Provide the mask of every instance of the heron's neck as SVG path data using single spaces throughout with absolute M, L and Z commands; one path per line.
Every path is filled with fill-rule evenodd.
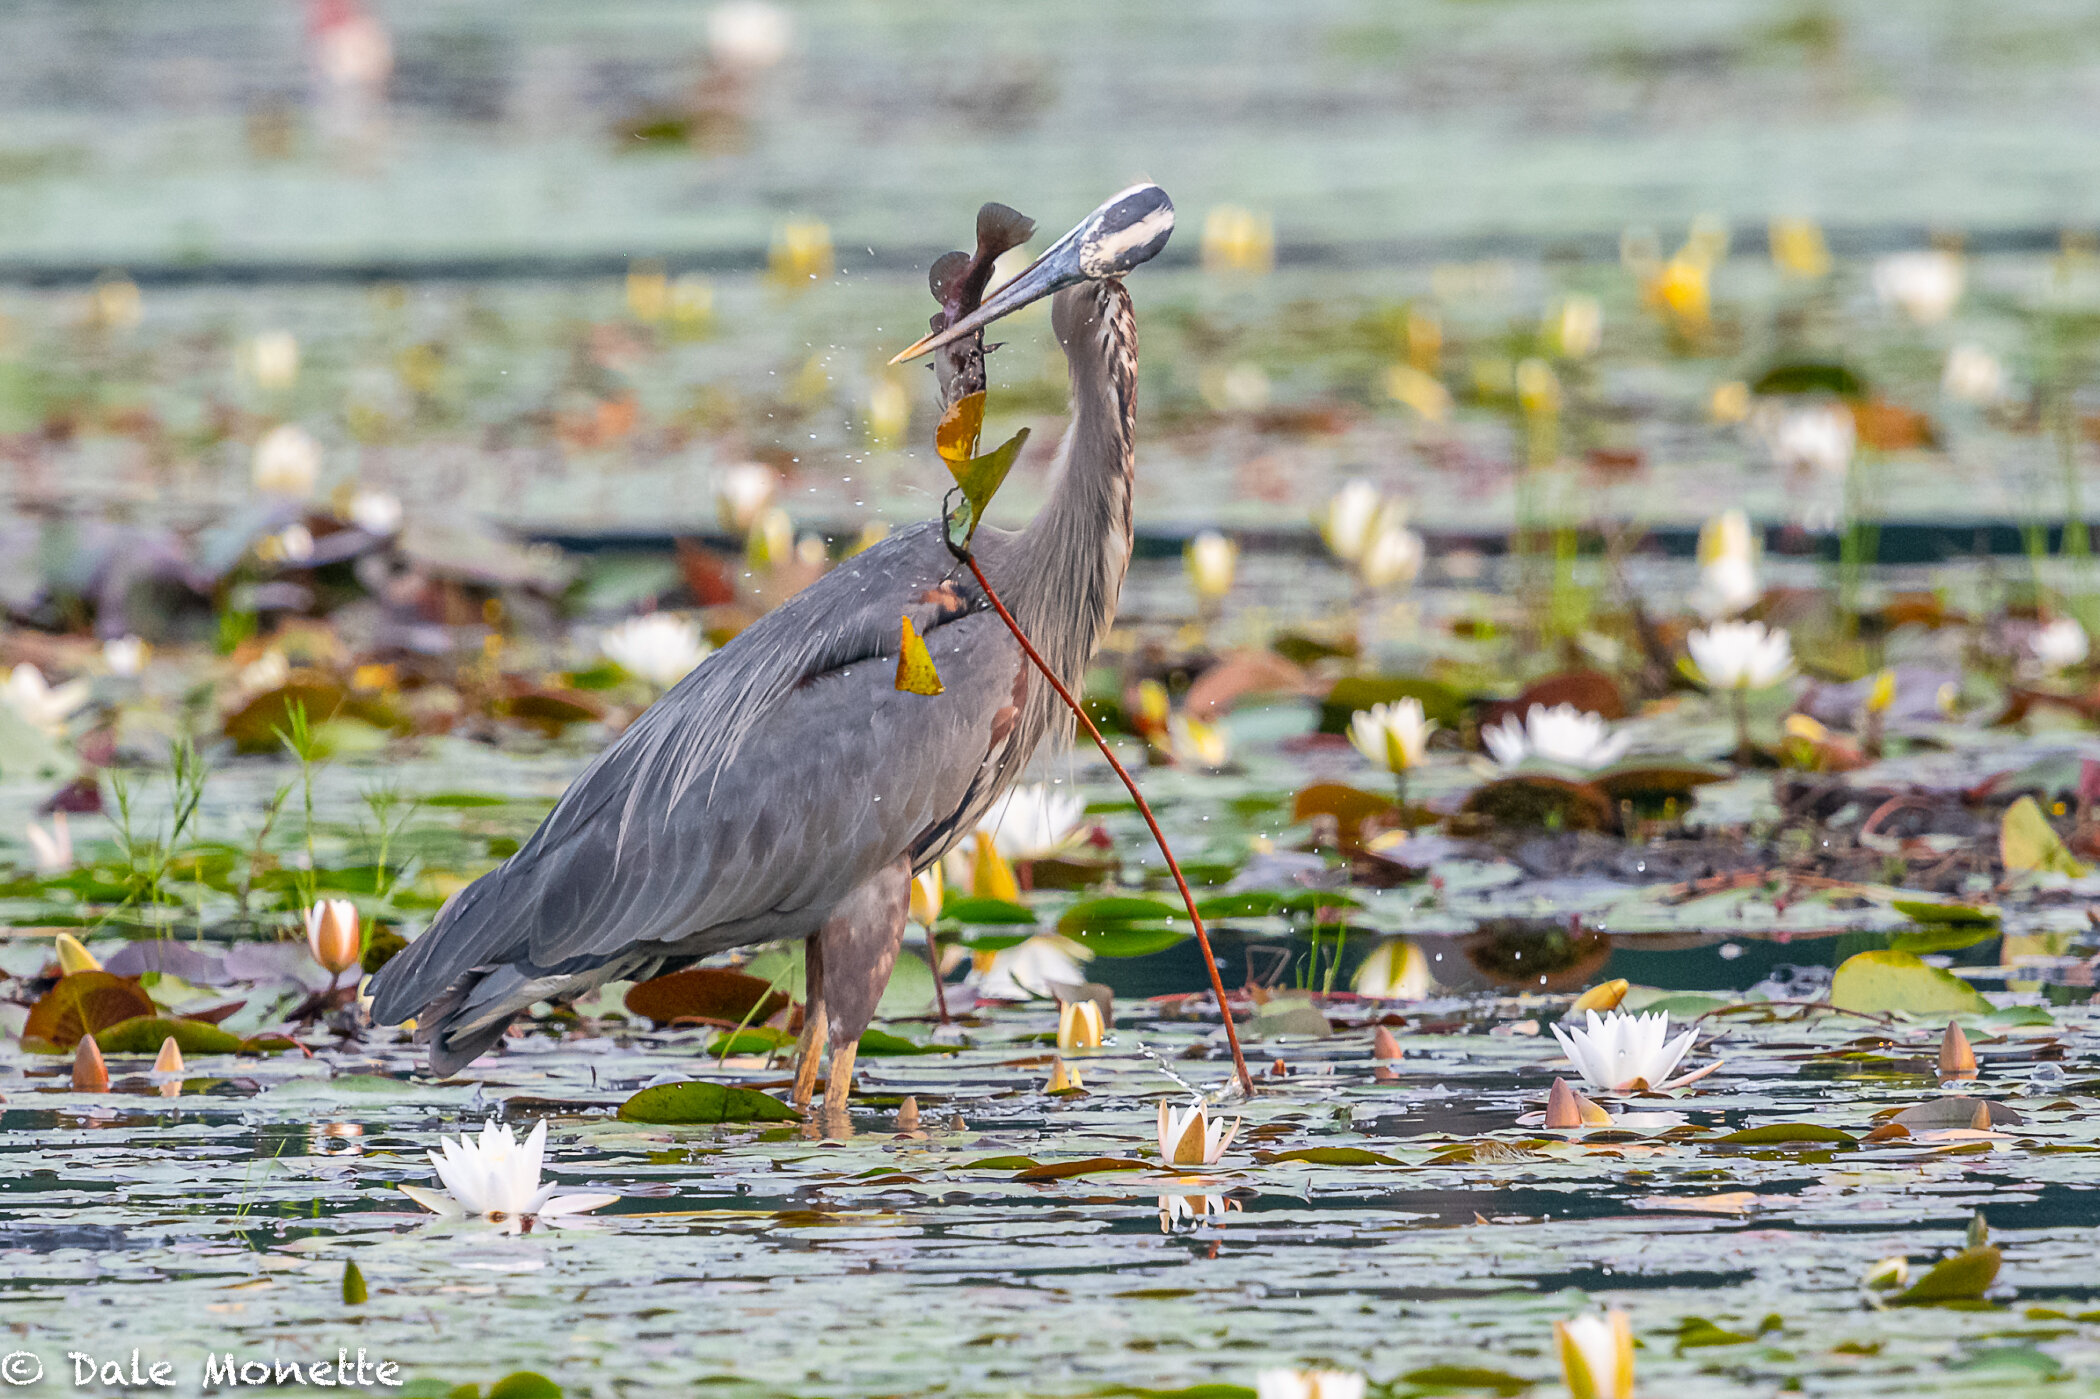
M 1048 502 L 1019 540 L 1013 573 L 1016 617 L 1068 685 L 1076 683 L 1113 616 L 1131 554 L 1137 349 L 1132 301 L 1120 281 L 1104 281 L 1087 287 L 1095 299 L 1092 315 L 1078 317 L 1065 347 L 1070 374 L 1073 420 L 1059 451 L 1058 472 Z

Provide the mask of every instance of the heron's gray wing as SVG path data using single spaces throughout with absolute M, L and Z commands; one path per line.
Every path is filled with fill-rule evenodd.
M 510 861 L 466 890 L 374 981 L 374 1015 L 385 1022 L 411 1014 L 471 970 L 513 963 L 548 972 L 590 966 L 642 945 L 673 943 L 706 929 L 747 924 L 754 939 L 810 932 L 844 893 L 968 805 L 1011 728 L 1027 664 L 996 615 L 972 608 L 937 534 L 924 527 L 905 531 L 842 565 L 713 655 L 645 714 L 578 778 L 537 833 Z M 903 615 L 922 631 L 946 689 L 936 697 L 900 692 L 893 683 Z

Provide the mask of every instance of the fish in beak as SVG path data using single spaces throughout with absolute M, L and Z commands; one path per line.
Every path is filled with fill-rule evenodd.
M 1173 229 L 1174 210 L 1165 191 L 1149 183 L 1128 188 L 1097 208 L 1027 268 L 974 310 L 946 328 L 929 334 L 894 357 L 890 364 L 898 364 L 943 347 L 1068 286 L 1084 281 L 1118 277 L 1155 256 L 1165 245 Z

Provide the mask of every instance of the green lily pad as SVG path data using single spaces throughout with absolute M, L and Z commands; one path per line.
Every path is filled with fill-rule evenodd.
M 695 1125 L 745 1122 L 798 1121 L 799 1115 L 785 1103 L 758 1091 L 701 1081 L 691 1081 L 641 1089 L 621 1106 L 618 1115 L 622 1120 L 669 1125 Z
M 1801 1122 L 1787 1122 L 1739 1130 L 1716 1139 L 1720 1144 L 1743 1145 L 1766 1145 L 1808 1143 L 1856 1145 L 1856 1138 L 1838 1129 L 1817 1124 Z
M 1829 995 L 1830 1003 L 1840 1009 L 1868 1013 L 1902 1012 L 1917 1015 L 1942 1014 L 1988 1014 L 1993 1007 L 1971 984 L 1947 971 L 1925 963 L 1912 953 L 1892 950 L 1862 952 L 1846 960 L 1835 973 Z
M 961 1046 L 919 1044 L 903 1037 L 878 1029 L 871 1029 L 864 1032 L 858 1041 L 859 1053 L 873 1057 L 887 1057 L 950 1054 L 961 1053 Z
M 1403 1165 L 1399 1159 L 1363 1148 L 1327 1146 L 1300 1148 L 1278 1153 L 1268 1159 L 1270 1163 L 1293 1162 L 1336 1166 Z
M 2002 1252 L 1992 1244 L 1965 1250 L 1936 1264 L 1925 1276 L 1893 1300 L 1896 1305 L 1922 1305 L 1973 1300 L 1981 1297 L 1995 1279 L 2002 1265 Z
M 972 925 L 1033 925 L 1038 921 L 1035 912 L 1025 905 L 1003 900 L 978 897 L 949 898 L 942 908 L 942 922 Z
M 153 1054 L 159 1051 L 166 1039 L 172 1037 L 184 1055 L 241 1053 L 248 1049 L 248 1042 L 208 1022 L 170 1017 L 138 1016 L 96 1032 L 97 1045 L 106 1053 Z

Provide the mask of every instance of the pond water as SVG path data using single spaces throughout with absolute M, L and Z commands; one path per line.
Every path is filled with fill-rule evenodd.
M 1061 1054 L 1084 1091 L 1050 1095 L 1055 1006 L 982 1002 L 954 981 L 952 1025 L 933 1016 L 920 945 L 880 1027 L 932 1054 L 866 1055 L 849 1125 L 650 1126 L 615 1116 L 630 1093 L 680 1078 L 781 1088 L 781 1062 L 709 1055 L 716 1028 L 651 1028 L 610 992 L 535 1023 L 453 1081 L 430 1083 L 406 1040 L 329 1015 L 290 1054 L 192 1056 L 178 1097 L 163 1096 L 143 1057 L 110 1054 L 111 1093 L 72 1092 L 67 1059 L 0 1048 L 0 1277 L 10 1346 L 41 1357 L 47 1376 L 24 1393 L 71 1393 L 68 1351 L 172 1361 L 182 1392 L 196 1392 L 208 1355 L 264 1362 L 363 1349 L 432 1392 L 532 1369 L 576 1394 L 1233 1394 L 1271 1364 L 1359 1369 L 1391 1395 L 1558 1392 L 1550 1323 L 1596 1301 L 1630 1311 L 1644 1393 L 1888 1395 L 2083 1392 L 2099 1377 L 2100 1019 L 2091 1007 L 2090 879 L 2057 877 L 1993 892 L 2000 920 L 1972 937 L 1937 938 L 1878 886 L 1771 872 L 1726 887 L 1692 886 L 1715 869 L 1766 868 L 1781 772 L 1754 770 L 1715 787 L 1645 841 L 1568 830 L 1438 836 L 1426 874 L 1370 878 L 1291 813 L 1292 793 L 1323 776 L 1376 787 L 1351 749 L 1317 735 L 1314 705 L 1283 701 L 1232 714 L 1233 766 L 1215 773 L 1154 766 L 1140 776 L 1205 893 L 1323 890 L 1304 908 L 1217 916 L 1216 940 L 1260 1091 L 1217 1107 L 1243 1126 L 1215 1168 L 1163 1168 L 1154 1136 L 1159 1101 L 1231 1097 L 1231 1067 L 1190 941 L 1086 966 L 1117 999 L 1108 1043 Z M 325 881 L 411 932 L 438 898 L 515 846 L 603 738 L 587 726 L 561 741 L 425 738 L 376 758 L 344 753 L 316 771 L 313 861 Z M 249 1034 L 283 1019 L 315 984 L 300 945 L 245 917 L 227 879 L 174 880 L 166 903 L 112 907 L 120 858 L 107 817 L 74 821 L 86 877 L 6 886 L 0 964 L 25 996 L 63 926 L 112 959 L 121 929 L 197 956 L 156 993 L 189 1006 L 244 998 L 228 1027 Z M 1575 990 L 1617 976 L 1700 1033 L 1686 1065 L 1718 1070 L 1668 1094 L 1601 1098 L 1614 1124 L 1561 1132 L 1537 1126 L 1554 1078 L 1575 1076 L 1549 1030 Z M 427 1215 L 395 1187 L 435 1184 L 424 1152 L 489 1118 L 549 1125 L 549 1171 L 568 1188 L 621 1197 L 576 1227 L 515 1230 Z M 1845 1014 L 1820 1005 L 1843 958 L 1890 945 L 1938 947 L 1992 1002 L 1963 1016 L 1982 1077 L 1942 1088 L 1933 1064 L 1947 1015 Z M 1907 754 L 1847 775 L 1855 785 L 1939 781 L 2095 750 L 2083 734 L 1995 731 L 1948 720 L 1911 729 Z M 297 772 L 280 757 L 219 757 L 191 840 L 275 850 L 259 889 L 280 888 L 300 861 L 297 825 L 257 838 L 261 810 Z M 2004 1262 L 1986 1297 L 1950 1306 L 1890 1306 L 1860 1280 L 1877 1260 L 1906 1256 L 1913 1276 L 1960 1248 L 1979 1213 Z M 1044 773 L 1079 786 L 1127 890 L 1161 887 L 1136 814 L 1099 761 L 1074 753 Z M 1990 1100 L 2015 1115 L 1982 1132 L 1957 1121 L 1864 1141 L 1887 1113 L 1955 1094 Z M 1367 951 L 1404 934 L 1429 974 L 1398 1001 L 1347 992 Z M 1692 712 L 1648 717 L 1644 743 L 1690 753 L 1727 751 L 1726 721 Z M 1179 576 L 1151 563 L 1132 581 L 1129 636 L 1172 622 Z M 1410 797 L 1446 807 L 1480 779 L 1453 753 L 1417 773 Z M 372 791 L 406 798 L 387 860 L 393 892 L 374 895 Z M 1086 896 L 1057 887 L 1052 861 L 1027 897 L 1045 926 Z M 17 830 L 46 789 L 19 781 L 4 788 L 6 827 Z M 947 927 L 988 954 L 1012 929 Z M 165 812 L 165 789 L 139 777 L 142 818 Z M 354 1261 L 369 1300 L 346 1306 L 341 1279 Z M 1396 1034 L 1403 1058 L 1373 1059 L 1378 1026 Z M 895 1130 L 903 1097 L 916 1100 L 918 1135 Z M 1079 1175 L 1021 1180 L 1032 1167 L 1082 1164 Z M 1729 1134 L 1789 1124 L 1776 1141 Z

